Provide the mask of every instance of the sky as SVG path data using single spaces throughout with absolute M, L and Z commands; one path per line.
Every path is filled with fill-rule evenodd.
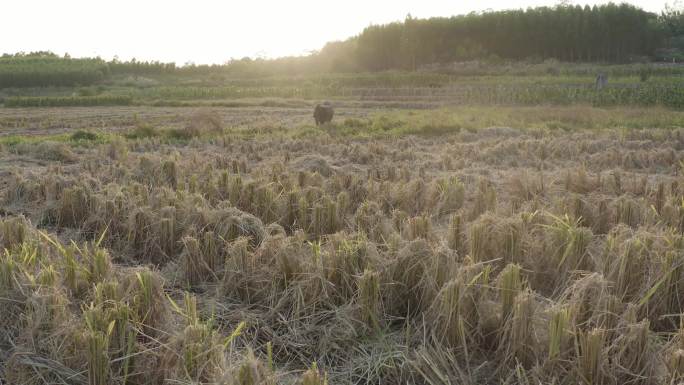
M 174 62 L 180 65 L 190 62 L 198 64 L 224 63 L 232 58 L 302 55 L 321 48 L 326 42 L 344 39 L 359 34 L 366 26 L 402 20 L 410 13 L 414 17 L 448 16 L 487 10 L 514 9 L 557 4 L 559 0 L 483 0 L 464 2 L 445 0 L 266 0 L 106 0 L 1 0 L 3 17 L 0 23 L 0 53 L 51 51 L 61 55 L 68 52 L 72 57 L 99 56 L 108 60 L 116 56 L 123 60 L 135 59 Z M 652 12 L 660 12 L 668 0 L 631 0 L 630 3 Z M 609 1 L 569 0 L 570 4 L 601 4 Z

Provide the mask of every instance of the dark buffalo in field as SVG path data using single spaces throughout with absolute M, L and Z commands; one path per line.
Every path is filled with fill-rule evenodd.
M 322 104 L 317 104 L 314 110 L 314 114 L 313 115 L 317 126 L 326 123 L 331 122 L 334 114 L 334 110 L 332 106 L 326 102 Z

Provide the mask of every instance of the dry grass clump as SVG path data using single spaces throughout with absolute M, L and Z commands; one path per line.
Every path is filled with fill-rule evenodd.
M 548 358 L 549 362 L 554 362 L 566 360 L 570 356 L 571 352 L 574 333 L 570 308 L 566 307 L 560 307 L 555 309 L 551 309 L 551 315 L 548 328 Z
M 185 320 L 183 328 L 171 338 L 170 349 L 166 350 L 160 361 L 161 378 L 175 379 L 186 381 L 204 383 L 216 381 L 226 368 L 224 352 L 226 345 L 219 334 L 215 329 L 212 320 L 203 321 L 199 317 L 196 298 L 186 293 L 182 309 L 177 309 Z
M 122 281 L 125 289 L 125 296 L 128 300 L 136 321 L 140 326 L 145 334 L 153 337 L 163 333 L 163 327 L 169 316 L 169 310 L 166 299 L 164 295 L 164 285 L 163 278 L 156 273 L 147 269 L 136 269 L 125 276 Z
M 468 251 L 470 256 L 476 261 L 480 262 L 489 261 L 493 261 L 498 259 L 507 260 L 515 259 L 522 252 L 523 234 L 523 229 L 521 224 L 517 221 L 502 220 L 501 218 L 492 214 L 486 214 L 481 216 L 477 219 L 469 223 L 468 230 Z
M 464 244 L 464 233 L 462 215 L 454 214 L 451 219 L 448 230 L 447 243 L 450 248 L 459 252 L 463 252 Z
M 48 161 L 55 161 L 67 163 L 71 163 L 77 161 L 78 157 L 67 144 L 53 141 L 44 141 L 36 143 L 19 143 L 14 149 L 19 155 L 29 155 L 41 160 Z
M 493 211 L 496 207 L 497 200 L 496 191 L 491 183 L 483 179 L 480 181 L 478 189 L 475 196 L 475 201 L 471 208 L 469 216 L 472 221 L 482 214 L 488 211 Z
M 271 385 L 276 384 L 274 373 L 272 371 L 272 367 L 265 365 L 260 359 L 256 358 L 253 352 L 250 349 L 242 358 L 242 360 L 232 372 L 227 372 L 221 382 L 232 385 L 258 385 L 256 384 Z
M 513 204 L 519 205 L 523 202 L 530 201 L 540 196 L 543 196 L 547 188 L 545 184 L 544 175 L 540 172 L 538 176 L 534 176 L 529 173 L 530 172 L 525 171 L 512 174 L 508 183 L 508 189 L 513 197 L 514 197 Z
M 437 182 L 437 186 L 439 194 L 438 210 L 440 214 L 452 214 L 463 206 L 465 197 L 465 187 L 456 179 L 452 178 L 448 180 L 440 180 Z
M 112 267 L 107 251 L 95 245 L 87 245 L 66 247 L 45 235 L 43 240 L 37 238 L 32 241 L 38 243 L 46 242 L 39 251 L 26 242 L 13 254 L 7 253 L 3 262 L 3 276 L 12 274 L 11 285 L 3 284 L 3 289 L 7 291 L 3 297 L 3 302 L 22 293 L 26 306 L 22 308 L 3 305 L 4 309 L 18 312 L 24 326 L 15 333 L 7 335 L 14 352 L 12 369 L 7 376 L 17 383 L 31 383 L 39 379 L 43 381 L 61 381 L 66 375 L 79 380 L 84 377 L 75 370 L 81 365 L 87 368 L 87 381 L 93 384 L 109 384 L 116 378 L 125 381 L 131 371 L 132 356 L 137 348 L 135 330 L 132 323 L 136 321 L 127 298 L 117 281 L 110 280 Z M 84 307 L 82 315 L 72 313 L 70 302 L 79 300 L 80 296 L 92 298 L 90 305 Z M 11 318 L 5 318 L 0 325 L 3 331 L 11 332 Z M 90 288 L 77 282 L 90 283 Z M 87 351 L 77 349 L 86 346 Z M 80 318 L 83 328 L 79 329 Z M 59 266 L 60 259 L 64 264 Z
M 678 349 L 673 352 L 670 355 L 668 363 L 667 363 L 670 374 L 672 381 L 680 381 L 684 376 L 684 349 Z
M 636 382 L 641 381 L 646 383 L 655 381 L 648 379 L 653 379 L 656 375 L 660 364 L 653 360 L 646 359 L 655 355 L 654 336 L 650 329 L 650 325 L 648 320 L 644 320 L 640 322 L 632 322 L 623 326 L 620 335 L 615 338 L 613 349 L 614 353 L 613 360 L 615 367 L 613 371 L 617 377 L 617 381 L 621 383 Z
M 666 351 L 666 359 L 665 364 L 666 364 L 669 376 L 672 381 L 676 381 L 681 380 L 684 376 L 682 357 L 684 350 L 684 328 L 681 324 L 679 330 L 674 334 Z
M 185 237 L 182 242 L 184 248 L 182 256 L 185 275 L 189 285 L 196 285 L 203 281 L 214 280 L 217 278 L 216 274 L 221 266 L 223 253 L 221 251 L 223 242 L 213 232 L 209 231 L 203 234 L 200 239 L 190 236 Z
M 514 298 L 511 305 L 510 312 L 505 318 L 504 324 L 502 328 L 502 339 L 499 350 L 503 357 L 502 361 L 505 363 L 508 361 L 517 363 L 525 368 L 530 368 L 538 359 L 539 352 L 537 348 L 540 344 L 535 326 L 535 319 L 537 308 L 534 294 L 527 290 L 519 292 Z
M 141 183 L 152 186 L 166 186 L 174 190 L 178 189 L 179 179 L 176 163 L 173 159 L 161 160 L 161 159 L 144 156 L 139 159 L 139 164 L 133 175 L 133 179 Z
M 593 262 L 590 258 L 589 253 L 589 246 L 593 238 L 593 234 L 591 230 L 585 227 L 581 227 L 578 220 L 572 220 L 568 215 L 561 217 L 551 217 L 552 222 L 547 228 L 547 232 L 550 239 L 549 244 L 553 253 L 554 268 L 558 270 L 560 279 L 566 279 L 573 271 L 580 270 L 590 270 L 593 266 Z
M 318 238 L 323 235 L 333 233 L 338 230 L 341 224 L 337 203 L 328 197 L 324 197 L 312 205 L 307 200 L 307 204 L 301 206 L 305 209 L 300 211 L 300 221 L 309 225 L 305 229 L 315 237 Z
M 20 245 L 28 239 L 31 227 L 24 216 L 18 216 L 16 217 L 11 217 L 4 219 L 0 219 L 0 248 L 10 250 L 14 247 Z
M 431 220 L 429 216 L 425 215 L 416 217 L 410 218 L 406 221 L 406 228 L 405 232 L 404 232 L 409 240 L 414 240 L 420 238 L 425 239 L 429 239 L 433 237 Z
M 328 383 L 327 378 L 327 374 L 323 373 L 322 375 L 318 368 L 315 362 L 311 365 L 311 368 L 304 372 L 301 379 L 301 385 L 327 385 Z
M 370 330 L 377 330 L 381 327 L 384 320 L 384 315 L 382 307 L 380 287 L 380 277 L 379 273 L 366 269 L 359 279 L 358 286 L 358 300 L 360 308 L 360 319 Z
M 189 116 L 187 121 L 186 130 L 199 133 L 201 132 L 212 131 L 219 132 L 223 130 L 223 119 L 217 111 L 201 109 L 196 111 Z
M 387 295 L 386 313 L 401 317 L 410 316 L 426 311 L 431 305 L 440 290 L 458 270 L 454 254 L 447 251 L 436 250 L 424 239 L 420 238 L 407 243 L 396 251 L 396 257 L 386 269 L 391 283 Z
M 137 124 L 134 128 L 130 129 L 123 134 L 128 139 L 142 139 L 151 138 L 159 136 L 159 132 L 156 128 L 148 124 Z
M 188 116 L 184 126 L 180 128 L 176 127 L 163 130 L 167 137 L 175 140 L 186 141 L 201 137 L 207 134 L 218 134 L 222 132 L 224 128 L 223 119 L 218 112 L 205 109 L 200 109 Z
M 208 213 L 208 221 L 211 225 L 215 234 L 219 237 L 227 241 L 231 241 L 241 237 L 245 237 L 249 240 L 249 244 L 254 247 L 260 245 L 266 236 L 264 226 L 260 219 L 250 214 L 234 208 L 227 208 Z
M 616 222 L 635 228 L 642 223 L 642 209 L 643 205 L 630 198 L 624 196 L 615 201 Z
M 564 180 L 564 186 L 567 191 L 579 194 L 585 195 L 598 189 L 602 185 L 601 175 L 596 175 L 593 179 L 586 167 L 581 167 L 576 169 L 567 171 Z
M 225 261 L 224 274 L 222 285 L 223 292 L 227 295 L 236 297 L 246 302 L 252 302 L 254 297 L 259 295 L 266 287 L 262 286 L 266 283 L 255 279 L 261 269 L 260 262 L 251 250 L 248 238 L 241 237 L 230 243 L 227 248 L 228 249 Z
M 430 311 L 432 329 L 436 340 L 448 346 L 460 349 L 464 354 L 468 354 L 469 349 L 474 349 L 482 339 L 482 323 L 479 316 L 483 305 L 483 301 L 486 291 L 482 289 L 489 284 L 487 271 L 479 271 L 470 267 L 464 266 L 457 273 L 457 277 L 445 283 L 435 298 Z
M 575 376 L 580 380 L 582 384 L 601 384 L 608 381 L 608 363 L 606 343 L 606 329 L 596 328 L 585 332 L 580 332 L 577 339 L 577 363 Z
M 85 186 L 73 186 L 75 187 L 65 189 L 61 195 L 56 212 L 56 218 L 59 226 L 70 227 L 79 227 L 87 220 L 91 213 L 91 206 L 92 204 L 91 193 Z
M 608 236 L 604 258 L 606 262 L 605 272 L 604 275 L 614 283 L 616 295 L 622 296 L 623 301 L 628 302 L 635 301 L 643 292 L 649 277 L 644 274 L 644 270 L 651 270 L 645 265 L 650 259 L 648 255 L 649 241 L 640 239 L 638 236 L 628 238 L 627 232 L 618 227 Z
M 333 174 L 334 170 L 329 164 L 329 162 L 326 158 L 319 156 L 306 156 L 292 160 L 292 166 L 293 168 L 300 171 L 300 187 L 304 187 L 306 182 L 302 179 L 306 179 L 307 173 L 317 173 L 324 177 L 328 178 Z
M 512 314 L 514 301 L 523 288 L 523 279 L 521 276 L 521 270 L 520 266 L 513 264 L 508 264 L 501 272 L 498 277 L 500 294 L 502 320 L 507 320 Z
M 45 197 L 45 184 L 35 180 L 31 180 L 24 178 L 20 175 L 15 174 L 10 176 L 8 182 L 11 187 L 6 190 L 4 197 L 5 198 L 3 203 L 8 205 L 13 204 L 18 204 L 38 201 Z
M 587 330 L 593 327 L 599 327 L 609 330 L 617 326 L 617 318 L 621 310 L 622 302 L 616 297 L 611 294 L 609 283 L 603 276 L 597 273 L 593 273 L 577 279 L 561 296 L 561 302 L 569 306 L 570 323 L 576 327 L 583 330 Z
M 382 211 L 379 205 L 375 202 L 364 202 L 358 208 L 355 215 L 355 221 L 358 231 L 366 235 L 369 239 L 382 244 L 388 238 L 392 231 L 388 220 Z

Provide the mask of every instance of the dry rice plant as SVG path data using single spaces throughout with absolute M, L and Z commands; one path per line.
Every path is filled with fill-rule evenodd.
M 607 382 L 607 375 L 606 373 L 607 367 L 606 345 L 606 333 L 604 329 L 596 328 L 588 331 L 579 333 L 576 340 L 577 360 L 577 379 L 583 384 L 592 385 L 603 384 Z
M 380 275 L 377 273 L 370 270 L 365 270 L 363 274 L 359 279 L 358 288 L 359 286 L 358 300 L 360 308 L 360 318 L 369 329 L 376 330 L 382 326 L 383 314 L 380 293 Z

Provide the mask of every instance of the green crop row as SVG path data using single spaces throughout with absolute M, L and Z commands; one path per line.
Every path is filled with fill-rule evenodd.
M 131 96 L 123 95 L 102 95 L 98 96 L 79 96 L 57 97 L 12 97 L 5 99 L 4 103 L 5 107 L 53 107 L 76 106 L 114 106 L 129 105 L 133 102 Z

